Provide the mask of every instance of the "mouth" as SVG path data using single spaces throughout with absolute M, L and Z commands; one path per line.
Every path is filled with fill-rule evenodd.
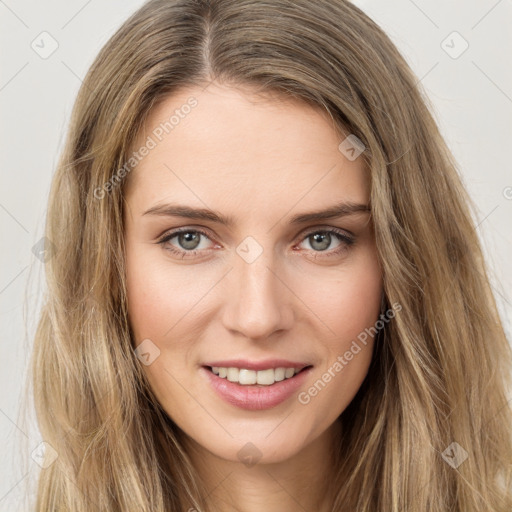
M 202 373 L 210 387 L 222 400 L 235 407 L 253 411 L 270 409 L 286 402 L 291 406 L 290 398 L 297 393 L 306 384 L 309 373 L 313 370 L 313 365 L 280 360 L 275 360 L 258 363 L 251 363 L 247 361 L 226 361 L 210 363 L 201 367 Z

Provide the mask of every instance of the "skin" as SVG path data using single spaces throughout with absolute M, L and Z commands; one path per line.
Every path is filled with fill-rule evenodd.
M 175 92 L 152 110 L 133 148 L 139 149 L 153 129 L 194 96 L 199 104 L 143 158 L 129 176 L 125 191 L 125 225 L 128 308 L 135 346 L 148 338 L 161 352 L 144 370 L 160 404 L 185 434 L 185 445 L 211 493 L 207 499 L 218 510 L 267 511 L 297 511 L 298 504 L 306 510 L 329 510 L 327 486 L 333 467 L 332 459 L 334 438 L 341 428 L 337 419 L 351 401 L 367 375 L 374 344 L 370 337 L 366 346 L 307 404 L 300 403 L 296 394 L 278 406 L 262 411 L 244 411 L 220 399 L 199 369 L 208 361 L 235 358 L 254 360 L 278 358 L 306 361 L 314 367 L 300 391 L 306 391 L 345 353 L 360 333 L 379 319 L 382 279 L 369 212 L 361 212 L 333 219 L 290 225 L 289 220 L 294 214 L 322 210 L 341 201 L 369 204 L 369 175 L 361 157 L 351 161 L 338 149 L 342 137 L 327 114 L 295 99 L 257 95 L 254 89 L 213 83 L 205 90 L 193 87 Z M 170 202 L 198 208 L 210 208 L 234 219 L 232 228 L 207 220 L 145 214 L 148 209 Z M 198 254 L 183 258 L 170 252 L 169 247 L 186 252 L 193 244 L 177 236 L 162 245 L 156 242 L 169 232 L 181 227 L 204 230 L 209 236 L 196 239 Z M 248 235 L 258 243 L 262 253 L 250 264 L 235 251 Z M 258 448 L 260 459 L 256 465 L 246 467 L 236 454 L 248 441 Z M 330 240 L 315 242 L 313 235 L 335 227 L 356 239 L 352 246 L 332 235 Z

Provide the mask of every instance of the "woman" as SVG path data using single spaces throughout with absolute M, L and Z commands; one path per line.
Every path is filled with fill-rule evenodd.
M 506 397 L 512 357 L 490 289 L 466 194 L 450 154 L 404 60 L 380 28 L 347 1 L 229 0 L 150 0 L 125 23 L 101 51 L 85 79 L 76 102 L 67 142 L 54 179 L 48 210 L 47 236 L 57 247 L 46 268 L 49 292 L 35 340 L 33 372 L 38 419 L 42 436 L 59 456 L 40 475 L 36 510 L 252 511 L 267 510 L 364 511 L 505 511 L 511 509 L 512 422 Z

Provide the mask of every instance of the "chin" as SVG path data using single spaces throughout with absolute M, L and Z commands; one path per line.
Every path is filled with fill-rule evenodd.
M 266 423 L 265 428 L 254 424 L 251 428 L 238 428 L 237 432 L 232 428 L 226 425 L 228 431 L 232 432 L 233 438 L 226 433 L 219 438 L 217 430 L 210 436 L 204 436 L 204 429 L 200 435 L 192 438 L 195 444 L 220 459 L 231 462 L 240 463 L 248 468 L 258 464 L 277 464 L 288 460 L 300 454 L 317 436 L 313 436 L 310 432 L 303 429 L 297 430 L 301 426 L 300 422 L 291 419 L 293 412 L 289 419 L 274 421 L 271 427 Z

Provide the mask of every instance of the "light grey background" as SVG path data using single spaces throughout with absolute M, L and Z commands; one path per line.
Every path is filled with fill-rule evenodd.
M 126 18 L 143 3 L 139 0 L 86 0 L 36 2 L 32 1 L 0 0 L 0 106 L 1 110 L 0 137 L 0 220 L 2 243 L 0 266 L 0 332 L 1 336 L 0 391 L 0 511 L 27 510 L 22 501 L 40 468 L 29 454 L 41 442 L 32 414 L 25 421 L 20 412 L 27 363 L 42 295 L 42 264 L 31 249 L 42 237 L 46 204 L 51 178 L 64 137 L 70 113 L 81 79 L 104 43 Z M 421 0 L 357 0 L 357 4 L 382 26 L 406 57 L 431 101 L 436 119 L 459 163 L 463 179 L 478 208 L 475 228 L 481 237 L 491 270 L 496 299 L 510 340 L 512 313 L 510 287 L 512 280 L 511 259 L 512 177 L 509 153 L 512 141 L 512 86 L 510 60 L 512 52 L 512 0 L 431 1 Z M 46 56 L 52 44 L 59 44 L 53 54 Z M 22 442 L 28 451 L 21 452 Z

